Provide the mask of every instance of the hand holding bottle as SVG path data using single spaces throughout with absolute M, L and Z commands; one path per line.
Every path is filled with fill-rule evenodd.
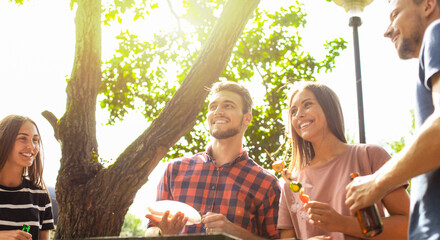
M 31 234 L 21 230 L 9 230 L 7 231 L 0 231 L 0 240 L 32 240 L 32 236 Z
M 382 233 L 383 229 L 383 224 L 377 208 L 376 204 L 372 205 L 364 208 L 362 208 L 356 211 L 356 217 L 358 218 L 361 228 L 363 234 L 367 237 L 374 237 Z M 350 177 L 352 180 L 360 175 L 357 173 L 352 173 Z

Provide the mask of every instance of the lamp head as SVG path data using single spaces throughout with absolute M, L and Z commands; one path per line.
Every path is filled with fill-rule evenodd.
M 364 7 L 370 4 L 373 0 L 333 0 L 336 4 L 343 7 L 346 11 L 353 15 L 358 15 L 363 11 Z

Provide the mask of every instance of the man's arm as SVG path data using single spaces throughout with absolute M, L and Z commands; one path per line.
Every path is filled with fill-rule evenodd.
M 359 209 L 371 205 L 383 197 L 386 193 L 414 177 L 427 172 L 431 171 L 440 167 L 440 75 L 439 71 L 431 77 L 433 99 L 434 109 L 434 113 L 427 119 L 411 144 L 406 146 L 398 155 L 390 160 L 374 174 L 368 176 L 355 178 L 347 187 L 346 203 L 349 207 L 352 214 Z

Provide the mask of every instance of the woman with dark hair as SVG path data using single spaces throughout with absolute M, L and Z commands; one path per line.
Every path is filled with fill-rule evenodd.
M 281 238 L 288 238 L 296 237 L 302 239 L 311 238 L 317 236 L 329 236 L 323 239 L 364 239 L 360 225 L 356 217 L 350 215 L 349 209 L 345 204 L 345 187 L 350 181 L 350 174 L 356 172 L 362 175 L 371 174 L 382 166 L 391 156 L 380 146 L 369 144 L 361 144 L 353 145 L 347 144 L 345 136 L 343 115 L 338 97 L 330 88 L 322 84 L 307 82 L 295 87 L 289 99 L 289 129 L 292 145 L 292 157 L 289 169 L 282 174 L 286 182 L 282 190 L 277 228 L 281 230 Z M 409 204 L 409 197 L 405 190 L 407 185 L 403 185 L 392 191 L 377 203 L 384 225 L 383 232 L 373 239 L 406 239 L 408 226 Z M 288 186 L 292 181 L 302 183 L 302 190 L 311 200 L 303 204 L 304 198 Z M 388 211 L 390 217 L 385 217 L 384 208 Z
M 42 144 L 38 128 L 34 121 L 26 117 L 15 115 L 9 115 L 0 121 L 0 239 L 49 239 L 49 230 L 54 229 L 52 214 L 51 204 L 49 196 L 42 177 L 43 169 L 43 162 L 40 150 Z M 22 230 L 25 225 L 31 226 L 28 232 Z

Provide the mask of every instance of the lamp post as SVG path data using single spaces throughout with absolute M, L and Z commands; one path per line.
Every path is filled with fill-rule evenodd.
M 349 20 L 349 26 L 353 28 L 354 52 L 355 61 L 356 79 L 357 98 L 358 108 L 359 134 L 360 143 L 366 143 L 365 136 L 365 130 L 364 117 L 363 104 L 362 83 L 360 62 L 359 43 L 358 28 L 362 23 L 361 19 L 358 15 L 363 11 L 364 7 L 371 3 L 374 0 L 332 0 L 338 5 L 344 7 L 344 9 L 352 15 Z

